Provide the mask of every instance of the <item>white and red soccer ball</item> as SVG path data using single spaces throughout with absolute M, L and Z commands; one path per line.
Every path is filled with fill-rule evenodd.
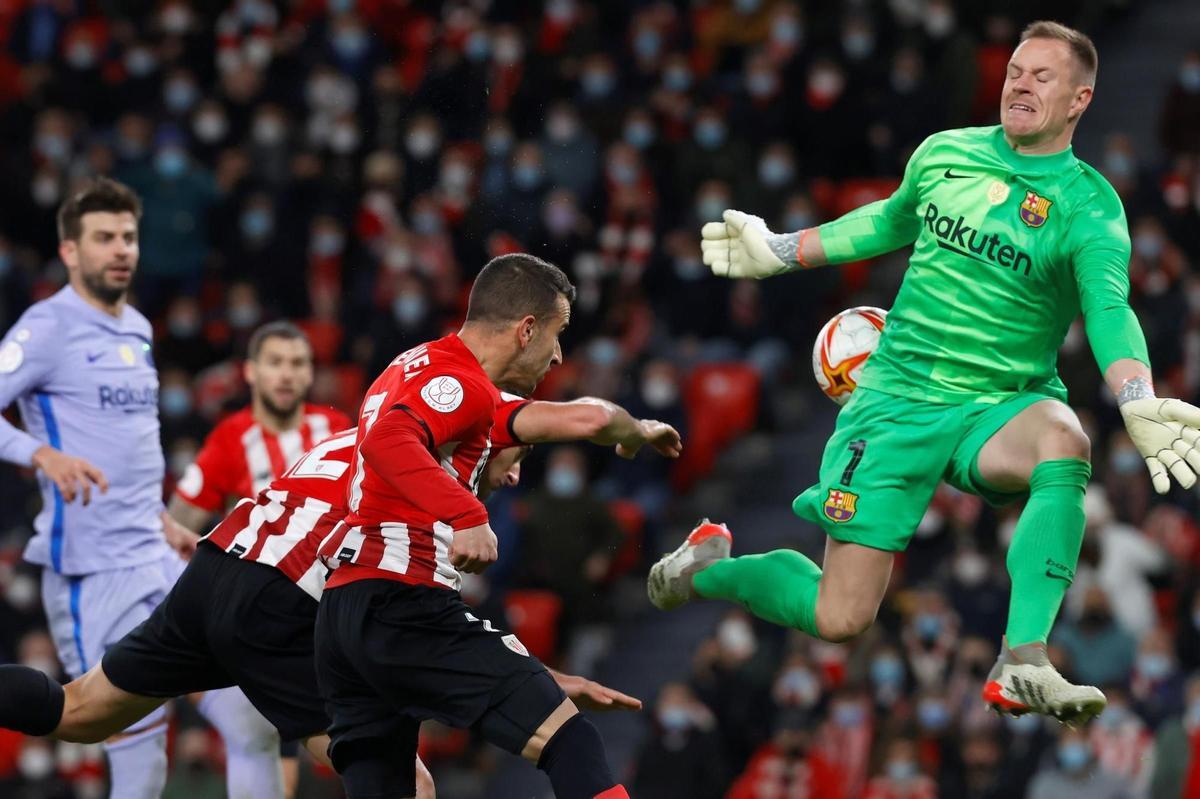
M 879 307 L 860 306 L 842 311 L 827 322 L 818 335 L 813 349 L 812 364 L 815 378 L 822 391 L 837 404 L 845 405 L 856 387 L 863 368 L 868 358 L 876 349 L 883 329 L 887 312 Z

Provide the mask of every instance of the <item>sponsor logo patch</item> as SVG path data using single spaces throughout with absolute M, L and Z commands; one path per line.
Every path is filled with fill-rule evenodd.
M 837 489 L 830 489 L 823 507 L 824 516 L 835 523 L 844 523 L 853 518 L 856 512 L 856 504 L 859 496 L 853 492 Z
M 423 400 L 432 408 L 441 413 L 450 413 L 457 409 L 462 403 L 464 396 L 464 391 L 460 382 L 452 376 L 440 376 L 431 379 L 422 389 L 420 393 Z

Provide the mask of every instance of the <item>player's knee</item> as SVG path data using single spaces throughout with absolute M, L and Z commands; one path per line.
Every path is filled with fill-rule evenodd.
M 1038 461 L 1064 459 L 1074 459 L 1089 461 L 1091 456 L 1090 440 L 1074 418 L 1053 418 L 1048 423 L 1048 428 L 1038 441 Z
M 853 608 L 828 610 L 824 612 L 822 607 L 818 604 L 817 615 L 817 626 L 822 639 L 834 643 L 841 643 L 854 639 L 871 627 L 874 622 L 877 610 L 868 611 L 864 608 Z

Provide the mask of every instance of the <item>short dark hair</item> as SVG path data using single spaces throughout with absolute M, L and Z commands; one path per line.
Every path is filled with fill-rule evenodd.
M 68 197 L 59 208 L 57 216 L 57 228 L 60 241 L 78 241 L 82 234 L 82 218 L 85 214 L 94 212 L 131 213 L 140 220 L 142 213 L 142 203 L 136 192 L 124 184 L 106 177 L 95 177 L 87 180 Z
M 311 345 L 305 333 L 295 324 L 286 320 L 279 320 L 262 325 L 253 332 L 247 344 L 247 358 L 252 361 L 257 359 L 265 342 L 269 339 L 276 338 L 291 340 L 303 340 L 311 352 Z
M 576 290 L 565 273 L 559 268 L 537 257 L 523 253 L 498 256 L 485 265 L 475 280 L 470 293 L 466 318 L 466 322 L 497 323 L 516 321 L 527 315 L 543 318 L 550 316 L 556 309 L 558 297 L 565 297 L 569 303 L 574 303 Z
M 1069 47 L 1074 58 L 1081 69 L 1080 75 L 1086 84 L 1094 84 L 1098 67 L 1098 54 L 1094 43 L 1086 34 L 1055 21 L 1041 20 L 1030 23 L 1023 31 L 1020 38 L 1021 43 L 1033 38 L 1053 39 L 1065 42 Z

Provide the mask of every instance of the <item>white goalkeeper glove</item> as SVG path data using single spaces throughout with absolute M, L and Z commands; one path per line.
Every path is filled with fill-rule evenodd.
M 1151 475 L 1153 485 L 1157 493 L 1166 494 L 1171 486 L 1168 471 L 1184 489 L 1188 489 L 1195 485 L 1200 467 L 1200 408 L 1177 399 L 1145 398 L 1125 402 L 1119 407 L 1131 440 L 1144 458 Z
M 704 225 L 701 232 L 701 249 L 704 263 L 709 266 L 714 274 L 721 277 L 761 279 L 787 271 L 789 267 L 768 246 L 767 237 L 772 235 L 762 218 L 734 210 L 724 210 L 722 222 L 711 222 Z

